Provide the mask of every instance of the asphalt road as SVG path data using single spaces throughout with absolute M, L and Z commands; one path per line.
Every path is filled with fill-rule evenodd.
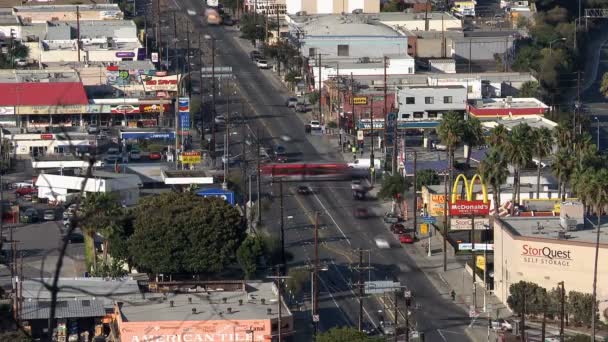
M 309 265 L 314 257 L 313 231 L 311 227 L 314 213 L 319 211 L 321 224 L 319 256 L 328 269 L 320 275 L 320 329 L 325 330 L 335 326 L 356 325 L 358 320 L 358 305 L 353 284 L 358 283 L 357 272 L 352 267 L 357 259 L 354 250 L 358 248 L 366 250 L 365 263 L 371 256 L 371 275 L 366 269 L 364 280 L 398 280 L 412 292 L 420 309 L 412 310 L 413 321 L 417 322 L 418 329 L 426 333 L 427 341 L 468 341 L 462 330 L 469 322 L 467 316 L 444 296 L 436 292 L 431 283 L 415 264 L 412 259 L 389 232 L 378 216 L 364 220 L 355 219 L 352 214 L 353 208 L 363 203 L 353 201 L 348 182 L 320 182 L 309 185 L 317 191 L 314 195 L 300 196 L 295 194 L 295 184 L 286 183 L 284 187 L 284 211 L 287 249 L 294 257 L 289 266 Z M 306 135 L 303 129 L 305 118 L 285 107 L 284 102 L 288 95 L 278 81 L 266 70 L 259 70 L 235 42 L 235 34 L 222 27 L 206 27 L 202 25 L 202 18 L 194 17 L 195 29 L 210 33 L 217 41 L 217 59 L 221 64 L 232 66 L 241 93 L 253 111 L 245 113 L 252 131 L 259 127 L 263 132 L 266 143 L 278 143 L 280 135 L 288 135 L 293 139 L 289 144 L 281 141 L 292 161 L 342 161 L 336 146 L 328 146 L 322 137 Z M 279 219 L 278 186 L 264 184 L 264 191 L 273 194 L 272 210 L 265 212 L 262 223 L 278 236 Z M 388 314 L 378 299 L 369 297 L 364 300 L 364 320 L 377 325 L 380 319 L 390 320 L 392 316 Z M 376 247 L 373 241 L 376 236 L 382 236 L 393 243 L 394 248 L 381 250 Z M 192 0 L 180 0 L 179 7 L 183 10 L 190 8 L 198 9 L 199 3 Z M 365 202 L 366 207 L 378 215 L 383 214 L 379 202 Z

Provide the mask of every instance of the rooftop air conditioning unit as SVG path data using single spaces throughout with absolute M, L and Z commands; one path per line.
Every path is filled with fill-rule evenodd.
M 577 220 L 567 216 L 565 217 L 561 217 L 560 220 L 560 226 L 564 229 L 568 231 L 575 231 L 577 228 Z

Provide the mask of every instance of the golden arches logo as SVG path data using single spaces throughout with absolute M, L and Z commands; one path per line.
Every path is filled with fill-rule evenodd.
M 457 199 L 457 195 L 456 195 L 459 182 L 462 178 L 467 201 L 473 201 L 473 192 L 475 183 L 478 178 L 482 188 L 483 200 L 483 204 L 488 203 L 487 187 L 481 175 L 475 174 L 470 180 L 470 184 L 467 180 L 466 176 L 463 174 L 459 174 L 455 180 L 453 185 L 452 192 L 451 203 L 455 203 Z

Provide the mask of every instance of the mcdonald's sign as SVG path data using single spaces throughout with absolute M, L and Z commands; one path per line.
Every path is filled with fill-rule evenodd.
M 490 207 L 487 194 L 487 187 L 482 177 L 478 174 L 473 175 L 469 183 L 463 174 L 459 174 L 454 182 L 452 190 L 452 195 L 450 203 L 450 212 L 451 216 L 485 216 L 489 215 Z M 478 180 L 482 188 L 483 200 L 473 200 L 473 192 L 476 180 Z M 463 181 L 466 198 L 465 200 L 458 200 L 456 195 L 458 188 L 459 180 Z

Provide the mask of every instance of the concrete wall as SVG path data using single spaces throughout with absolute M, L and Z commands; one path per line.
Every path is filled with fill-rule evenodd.
M 508 50 L 510 51 L 513 47 L 513 38 L 509 37 L 474 37 L 472 38 L 453 39 L 454 47 L 454 54 L 456 58 L 469 59 L 469 55 L 471 56 L 471 60 L 494 60 L 494 54 L 499 54 L 502 56 Z
M 395 37 L 329 37 L 325 38 L 317 37 L 308 37 L 303 39 L 301 49 L 302 53 L 305 57 L 309 57 L 310 49 L 314 48 L 316 54 L 321 53 L 324 59 L 338 58 L 338 45 L 349 45 L 349 56 L 344 56 L 344 58 L 357 58 L 361 57 L 380 58 L 388 54 L 403 54 L 407 52 L 408 42 L 406 36 L 397 36 Z
M 420 19 L 406 20 L 380 20 L 380 22 L 386 25 L 393 26 L 397 26 L 405 30 L 414 31 L 425 31 L 425 21 L 423 15 Z M 444 16 L 443 25 L 440 17 L 437 19 L 433 18 L 429 20 L 429 31 L 442 31 L 442 26 L 444 30 L 461 30 L 462 26 L 461 21 L 455 18 L 446 16 L 445 18 Z
M 69 49 L 59 50 L 41 51 L 41 55 L 40 59 L 42 63 L 65 62 L 78 62 L 78 55 L 77 51 Z M 117 62 L 122 60 L 122 58 L 116 57 L 117 50 L 99 50 L 87 51 L 81 50 L 80 57 L 81 55 L 81 61 L 87 60 L 91 62 Z M 131 50 L 127 49 L 121 49 L 120 51 L 125 52 L 123 51 L 133 52 L 137 55 L 137 48 Z
M 593 281 L 595 249 L 592 243 L 581 243 L 572 241 L 512 236 L 507 230 L 502 228 L 502 222 L 496 221 L 494 228 L 494 293 L 505 305 L 509 294 L 509 286 L 522 280 L 535 283 L 549 290 L 556 287 L 558 282 L 564 281 L 566 291 L 576 291 L 591 294 Z M 604 243 L 600 245 L 599 254 L 600 265 L 598 270 L 597 297 L 599 303 L 600 319 L 606 321 L 606 317 L 602 313 L 608 308 L 608 266 L 600 261 L 608 260 L 608 245 L 606 245 L 604 236 Z M 570 260 L 550 259 L 539 256 L 529 256 L 525 254 L 524 245 L 528 248 L 548 248 L 556 250 L 569 252 Z M 530 220 L 530 224 L 536 225 L 536 220 Z
M 466 88 L 427 87 L 415 87 L 411 88 L 405 88 L 400 90 L 397 95 L 398 111 L 398 120 L 412 121 L 428 119 L 440 119 L 442 116 L 441 112 L 445 112 L 451 110 L 464 111 L 466 107 Z M 452 97 L 451 103 L 444 103 L 444 99 L 447 95 Z M 407 98 L 414 97 L 415 104 L 407 104 Z M 439 112 L 436 117 L 430 117 L 427 112 Z M 427 104 L 425 98 L 429 97 L 433 99 L 433 104 Z M 414 117 L 415 112 L 423 114 L 420 117 Z
M 370 64 L 370 66 L 366 68 L 360 66 L 366 66 L 363 64 L 357 67 L 340 66 L 340 75 L 349 75 L 352 73 L 353 77 L 362 76 L 377 76 L 379 80 L 384 74 L 384 67 L 379 63 Z M 391 59 L 389 65 L 386 69 L 387 75 L 399 75 L 414 74 L 415 70 L 415 63 L 413 58 L 406 59 Z M 330 77 L 337 75 L 337 70 L 335 66 L 330 67 L 321 67 L 321 74 L 322 82 L 324 82 Z M 314 75 L 315 83 L 315 89 L 318 89 L 318 67 L 311 68 Z
M 480 78 L 453 78 L 433 77 L 429 77 L 428 82 L 429 86 L 461 86 L 467 89 L 467 99 L 482 99 L 482 83 Z

